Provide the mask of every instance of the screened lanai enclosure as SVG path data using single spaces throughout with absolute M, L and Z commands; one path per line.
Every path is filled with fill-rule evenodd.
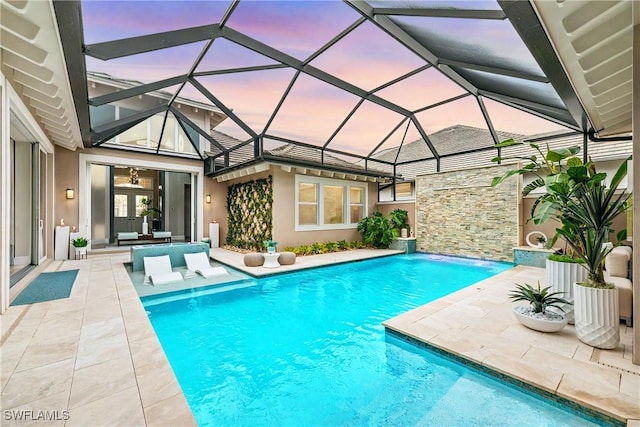
M 602 129 L 592 126 L 592 117 L 585 113 L 539 17 L 541 6 L 524 1 L 334 1 L 312 2 L 270 1 L 56 2 L 54 6 L 61 32 L 77 110 L 85 146 L 129 149 L 203 159 L 207 175 L 215 176 L 260 160 L 280 161 L 282 151 L 275 148 L 293 144 L 305 161 L 340 170 L 327 159 L 340 158 L 364 169 L 367 174 L 407 178 L 418 173 L 444 171 L 471 165 L 489 164 L 499 151 L 494 145 L 507 138 L 544 140 L 548 134 L 584 136 L 583 156 L 588 154 L 587 141 Z M 156 122 L 143 140 L 117 137 L 152 119 Z M 119 82 L 97 93 L 87 74 Z M 565 11 L 573 27 L 586 20 L 577 8 L 574 15 Z M 624 16 L 626 5 L 606 4 L 619 16 Z

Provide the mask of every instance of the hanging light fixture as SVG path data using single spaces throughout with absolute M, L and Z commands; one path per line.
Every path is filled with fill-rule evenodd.
M 139 181 L 138 173 L 138 169 L 136 168 L 130 168 L 129 173 L 129 178 L 131 185 L 138 185 Z

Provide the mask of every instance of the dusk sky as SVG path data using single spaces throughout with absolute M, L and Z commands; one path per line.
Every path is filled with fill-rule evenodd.
M 352 8 L 340 1 L 241 1 L 226 25 L 300 60 L 304 60 L 360 17 Z M 227 1 L 82 1 L 85 44 L 94 43 L 216 23 L 220 20 L 229 5 Z M 424 61 L 369 22 L 365 22 L 309 64 L 368 91 L 424 65 Z M 360 98 L 302 73 L 267 132 L 272 134 L 313 144 L 323 145 L 357 102 Z M 540 74 L 541 72 L 508 21 L 486 21 L 428 17 L 429 26 L 424 31 L 433 41 L 434 51 L 453 47 L 449 55 L 479 55 L 486 62 L 507 65 L 514 69 Z M 202 77 L 199 81 L 257 133 L 261 133 L 284 91 L 294 75 L 294 70 L 287 68 Z M 198 43 L 103 62 L 87 56 L 87 70 L 108 73 L 115 77 L 136 80 L 146 83 L 186 73 L 206 42 Z M 404 117 L 366 101 L 330 144 L 331 148 L 367 155 Z M 380 91 L 375 94 L 411 111 L 466 93 L 463 89 L 433 67 Z M 487 128 L 475 97 L 468 97 L 416 114 L 427 134 L 457 124 Z M 271 64 L 276 62 L 220 37 L 213 44 L 196 71 L 202 71 Z M 485 103 L 496 129 L 524 134 L 532 134 L 564 129 L 558 125 L 485 98 Z M 216 129 L 244 140 L 248 136 L 229 119 Z M 211 103 L 190 84 L 179 95 L 209 104 Z M 380 150 L 400 144 L 407 126 L 403 126 Z M 410 127 L 406 137 L 407 143 L 419 137 L 416 128 Z M 426 18 L 403 18 L 411 25 L 419 25 Z M 493 2 L 483 2 L 482 7 L 499 7 Z M 483 38 L 473 37 L 481 31 Z

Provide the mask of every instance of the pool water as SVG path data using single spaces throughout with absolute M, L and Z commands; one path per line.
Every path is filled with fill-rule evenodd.
M 417 254 L 409 254 L 243 281 L 236 289 L 198 296 L 189 292 L 171 296 L 142 298 L 144 305 L 199 425 L 335 426 L 409 425 L 466 426 L 509 425 L 517 426 L 540 425 L 558 426 L 595 425 L 594 420 L 473 370 L 458 363 L 385 333 L 380 322 L 510 268 L 511 264 Z

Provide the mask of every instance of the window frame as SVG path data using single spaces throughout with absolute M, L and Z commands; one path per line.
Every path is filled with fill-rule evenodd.
M 334 230 L 353 229 L 357 228 L 357 223 L 351 223 L 351 187 L 361 188 L 364 194 L 363 213 L 363 218 L 367 216 L 368 212 L 368 182 L 363 182 L 351 181 L 295 174 L 294 201 L 295 231 L 311 231 Z M 316 184 L 317 193 L 317 224 L 311 225 L 300 225 L 299 220 L 299 207 L 301 202 L 299 200 L 299 187 L 300 183 Z M 324 185 L 333 186 L 339 186 L 344 187 L 343 198 L 343 223 L 337 224 L 324 224 Z M 353 203 L 357 206 L 361 203 Z

